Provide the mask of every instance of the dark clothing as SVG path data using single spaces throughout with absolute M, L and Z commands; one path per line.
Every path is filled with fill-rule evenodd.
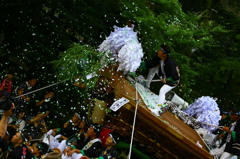
M 34 126 L 34 123 L 30 123 L 32 124 L 29 124 L 25 127 L 27 128 L 25 128 L 29 135 L 30 137 L 31 135 L 32 139 L 37 139 L 38 137 L 39 132 L 41 132 L 42 127 L 43 126 L 39 123 L 37 127 Z
M 24 82 L 20 83 L 20 85 L 18 87 L 17 91 L 23 89 L 23 94 L 24 94 L 28 93 L 32 91 L 32 87 L 28 85 L 28 82 Z M 32 97 L 33 94 L 31 93 L 25 96 L 29 97 Z
M 9 146 L 6 141 L 5 139 L 0 136 L 0 147 L 2 150 L 4 152 L 8 150 L 8 146 Z
M 46 102 L 46 101 L 42 103 L 42 104 L 38 106 L 37 107 L 35 102 L 35 107 L 33 109 L 33 114 L 34 116 L 40 113 L 44 113 L 42 112 L 46 113 L 46 112 L 51 110 L 51 102 L 50 101 Z M 44 99 L 38 98 L 41 99 L 41 100 L 36 100 L 36 102 L 38 102 L 42 100 Z
M 178 67 L 175 61 L 168 56 L 164 62 L 164 71 L 167 79 L 168 78 L 172 78 L 173 81 L 178 81 L 180 78 L 179 74 L 176 68 Z M 158 66 L 156 65 L 160 65 L 158 73 L 159 76 L 163 76 L 163 74 L 161 70 L 161 59 L 158 57 L 156 57 L 151 60 L 147 61 L 146 64 L 147 68 L 152 68 Z M 171 86 L 175 84 L 170 81 L 166 81 L 166 85 L 167 84 Z
M 220 129 L 215 129 L 217 130 L 213 131 L 213 134 L 217 135 L 218 133 L 218 135 L 223 134 L 224 131 Z M 223 120 L 219 120 L 219 125 L 217 126 L 226 126 L 226 124 Z
M 24 94 L 28 93 L 32 91 L 32 86 L 31 88 L 28 84 L 28 82 L 24 82 L 20 83 L 20 84 L 17 89 L 17 93 L 16 91 L 17 95 L 19 90 L 23 90 L 22 94 Z M 31 101 L 27 102 L 23 99 L 20 97 L 21 98 L 17 98 L 18 104 L 21 108 L 19 109 L 25 109 L 23 110 L 28 112 L 27 113 L 29 112 L 29 109 L 26 108 L 25 105 L 31 103 L 29 102 Z M 31 98 L 32 98 L 33 94 L 31 93 L 24 96 Z
M 231 138 L 229 142 L 227 142 L 227 137 L 229 133 L 226 133 L 223 138 L 222 141 L 221 145 L 220 143 L 220 148 L 225 142 L 226 144 L 226 146 L 224 152 L 227 152 L 235 155 L 239 155 L 240 154 L 236 154 L 233 150 L 233 148 L 232 148 L 234 143 L 236 143 L 240 144 L 240 121 L 239 119 L 236 123 L 235 127 L 233 131 L 235 131 L 236 135 L 236 139 L 233 139 L 233 134 L 235 133 L 232 133 Z M 229 131 L 230 130 L 232 125 L 229 127 Z
M 109 149 L 105 149 L 105 147 L 102 151 L 102 154 L 100 158 L 103 159 L 101 158 L 108 159 L 117 158 L 117 153 L 115 148 L 113 147 Z
M 78 138 L 77 143 L 78 144 L 79 144 L 85 140 L 85 132 L 83 132 L 77 135 Z
M 88 156 L 89 158 L 93 157 L 91 158 L 96 158 L 100 156 L 101 154 L 102 144 L 100 138 L 99 141 L 94 142 L 92 143 L 93 140 L 91 140 L 85 145 L 81 151 L 81 152 L 84 156 Z
M 7 159 L 33 159 L 34 157 L 34 156 L 28 149 L 26 145 L 23 144 L 17 147 L 12 149 L 12 150 L 9 154 Z
M 77 145 L 75 146 L 77 150 L 78 148 L 80 150 L 91 140 L 88 138 L 85 139 L 80 142 L 77 142 Z
M 69 137 L 78 133 L 79 131 L 79 125 L 73 126 L 75 125 L 71 125 L 74 123 L 70 123 L 67 128 L 62 127 L 60 132 L 58 133 L 66 137 Z

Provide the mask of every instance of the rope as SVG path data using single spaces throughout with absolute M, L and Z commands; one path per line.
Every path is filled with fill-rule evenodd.
M 143 81 L 147 81 L 156 82 L 160 82 L 161 80 L 162 79 L 152 80 L 140 79 Z
M 138 104 L 139 100 L 138 102 L 138 95 L 137 86 L 137 82 L 135 81 L 136 96 L 136 104 L 134 116 L 133 124 L 132 128 L 132 132 L 130 145 L 129 149 L 130 148 L 128 156 L 128 159 L 131 159 L 132 145 L 134 132 L 136 119 Z
M 65 80 L 63 81 L 62 81 L 49 85 L 36 90 L 23 94 L 16 97 L 14 98 L 21 98 L 19 97 L 23 96 L 36 92 L 44 89 L 58 84 L 62 82 L 67 81 Z
M 200 137 L 202 136 L 197 133 L 198 135 L 202 140 L 207 148 L 208 148 L 209 152 L 211 151 L 209 147 L 202 137 Z M 214 159 L 217 159 L 215 155 L 213 155 Z
M 206 123 L 198 121 L 198 122 L 211 126 L 215 127 L 222 130 L 222 128 L 225 126 L 218 126 Z

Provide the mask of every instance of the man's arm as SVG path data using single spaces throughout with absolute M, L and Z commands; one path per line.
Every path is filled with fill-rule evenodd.
M 7 129 L 7 123 L 8 117 L 14 114 L 13 111 L 14 108 L 15 110 L 15 106 L 12 102 L 12 107 L 8 110 L 3 112 L 3 116 L 0 122 L 0 136 L 3 137 L 5 136 Z
M 30 97 L 28 97 L 23 95 L 23 92 L 24 92 L 24 88 L 19 89 L 17 92 L 19 97 L 20 96 L 23 99 L 26 100 L 28 102 L 30 101 Z M 23 95 L 23 96 L 22 95 Z
M 158 57 L 154 57 L 153 59 L 146 61 L 146 66 L 147 68 L 151 68 L 155 67 L 160 64 L 159 61 L 162 60 Z

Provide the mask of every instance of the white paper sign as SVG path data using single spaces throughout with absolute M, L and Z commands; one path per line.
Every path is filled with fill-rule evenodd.
M 112 110 L 116 112 L 116 111 L 124 105 L 129 102 L 129 100 L 123 97 L 113 103 L 110 108 Z

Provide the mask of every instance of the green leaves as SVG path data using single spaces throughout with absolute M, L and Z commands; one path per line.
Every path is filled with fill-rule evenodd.
M 82 45 L 75 43 L 74 42 L 69 49 L 61 53 L 60 52 L 59 59 L 50 62 L 55 65 L 53 67 L 57 76 L 58 81 L 64 81 L 67 79 L 73 80 L 77 80 L 79 83 L 83 83 L 85 84 L 87 89 L 93 89 L 95 85 L 99 76 L 98 73 L 102 67 L 101 62 L 102 57 L 103 59 L 103 54 L 97 52 L 94 48 L 89 45 Z M 104 64 L 107 64 L 107 60 L 106 63 Z

